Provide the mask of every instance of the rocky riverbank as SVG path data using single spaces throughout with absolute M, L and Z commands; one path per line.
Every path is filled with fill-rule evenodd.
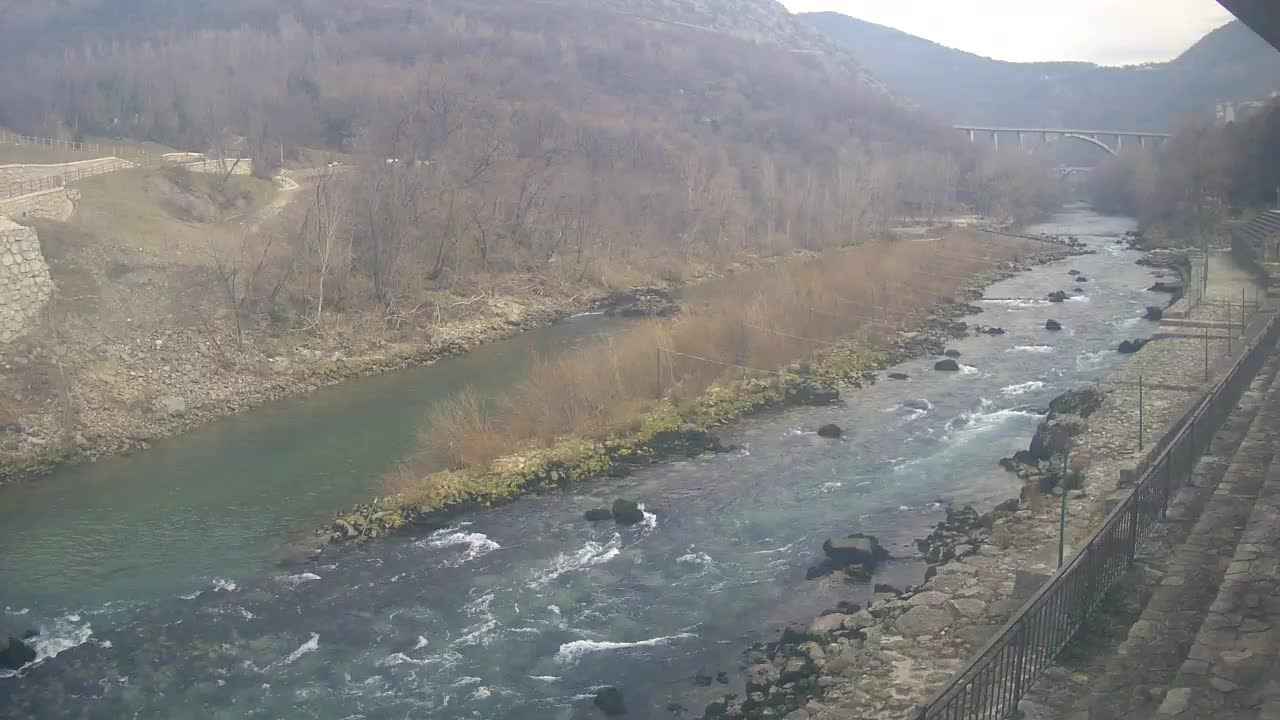
M 433 327 L 428 333 L 391 340 L 387 334 L 317 337 L 300 342 L 283 352 L 272 338 L 246 333 L 240 343 L 196 328 L 157 330 L 108 348 L 52 348 L 42 343 L 21 343 L 6 350 L 0 369 L 38 376 L 50 399 L 22 417 L 0 418 L 0 483 L 39 477 L 61 465 L 147 449 L 153 440 L 180 434 L 210 421 L 361 376 L 428 364 L 586 310 L 610 297 L 542 297 L 521 299 L 499 298 L 486 300 L 465 319 Z M 109 355 L 114 371 L 88 374 L 74 374 L 75 356 L 81 350 Z
M 1156 439 L 1178 424 L 1206 387 L 1197 338 L 1168 333 L 1144 347 L 1099 386 L 1074 389 L 1055 398 L 1029 449 L 1001 462 L 1027 482 L 1023 497 L 1006 501 L 982 516 L 971 508 L 947 508 L 946 517 L 929 537 L 917 540 L 918 558 L 927 567 L 920 584 L 900 590 L 878 584 L 867 608 L 844 602 L 809 623 L 789 627 L 777 643 L 755 646 L 746 654 L 747 671 L 742 692 L 727 695 L 704 709 L 703 718 L 786 718 L 790 720 L 901 720 L 958 670 L 1051 575 L 1056 564 L 1060 499 L 1065 494 L 1067 556 L 1085 541 L 1113 506 L 1131 491 L 1132 480 L 1151 458 Z M 1211 305 L 1192 308 L 1184 297 L 1169 307 L 1169 314 L 1214 324 L 1223 322 L 1226 310 Z M 1139 450 L 1136 434 L 1137 388 L 1131 379 L 1140 373 L 1162 382 L 1145 390 L 1143 415 L 1149 441 Z M 1171 252 L 1166 259 L 1147 256 L 1140 263 L 1183 271 L 1186 255 Z M 819 582 L 859 582 L 869 568 L 857 564 Z M 1212 379 L 1226 372 L 1233 357 L 1214 346 Z M 1255 328 L 1267 318 L 1259 313 Z
M 914 328 L 897 333 L 887 347 L 874 351 L 839 346 L 818 354 L 808 362 L 794 364 L 769 379 L 751 378 L 712 387 L 691 411 L 681 412 L 666 402 L 642 420 L 640 430 L 629 435 L 600 441 L 572 437 L 547 449 L 512 454 L 499 459 L 485 472 L 449 471 L 434 474 L 415 495 L 382 497 L 338 515 L 332 523 L 316 532 L 323 545 L 383 537 L 406 528 L 435 528 L 456 512 L 507 502 L 525 493 L 551 490 L 605 475 L 625 474 L 634 468 L 670 457 L 720 449 L 714 433 L 717 427 L 753 412 L 790 404 L 818 404 L 838 401 L 841 389 L 855 389 L 877 381 L 878 372 L 904 361 L 929 355 L 944 355 L 948 341 L 970 333 L 968 324 L 958 319 L 980 311 L 969 302 L 980 298 L 985 286 L 1038 265 L 1084 251 L 1077 247 L 1044 249 L 1024 262 L 1007 262 L 972 278 L 953 301 L 938 304 Z M 1000 328 L 976 327 L 973 332 L 998 333 Z

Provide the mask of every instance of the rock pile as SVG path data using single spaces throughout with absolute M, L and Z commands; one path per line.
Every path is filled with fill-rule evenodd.
M 1100 408 L 1105 398 L 1101 390 L 1092 385 L 1063 393 L 1051 401 L 1048 414 L 1039 425 L 1028 449 L 1000 460 L 999 464 L 1028 482 L 1028 488 L 1037 487 L 1046 493 L 1063 484 L 1064 463 L 1077 437 L 1087 430 L 1086 418 Z M 1066 487 L 1078 484 L 1080 468 L 1069 464 L 1066 470 Z

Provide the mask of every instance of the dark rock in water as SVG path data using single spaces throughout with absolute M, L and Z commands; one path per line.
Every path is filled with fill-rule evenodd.
M 793 386 L 789 386 L 786 391 L 788 400 L 793 403 L 805 405 L 826 405 L 838 401 L 840 397 L 839 391 L 833 387 L 813 382 L 806 382 Z
M 1085 386 L 1064 392 L 1051 401 L 1048 409 L 1050 415 L 1072 414 L 1082 417 L 1087 417 L 1100 408 L 1105 398 L 1104 394 L 1095 386 Z
M 880 544 L 877 537 L 860 533 L 856 533 L 844 538 L 828 538 L 823 544 L 823 552 L 831 563 L 839 567 L 858 566 L 871 572 L 880 562 L 889 559 L 890 555 Z
M 824 563 L 806 568 L 805 579 L 808 580 L 813 580 L 831 574 L 835 569 L 828 564 Z
M 1067 296 L 1066 295 L 1065 291 L 1055 291 L 1048 294 L 1047 297 L 1050 302 L 1059 303 L 1065 302 Z
M 1035 465 L 1037 461 L 1033 454 L 1028 450 L 1019 450 L 1012 456 L 1012 460 L 1016 463 L 1024 465 Z
M 17 670 L 36 659 L 37 655 L 35 651 L 23 641 L 10 636 L 6 641 L 0 643 L 0 668 L 6 668 L 12 670 Z
M 1075 278 L 1077 282 L 1083 283 L 1088 282 L 1089 282 L 1089 278 L 1083 275 L 1080 275 Z
M 1079 275 L 1081 274 L 1079 270 L 1075 269 L 1072 269 L 1068 271 L 1069 276 L 1070 275 Z
M 980 334 L 995 335 L 1004 335 L 1007 331 L 1003 328 L 998 327 L 982 326 L 981 325 L 976 328 L 976 332 Z
M 1074 438 L 1086 431 L 1087 425 L 1080 417 L 1071 415 L 1063 415 L 1055 417 L 1051 416 L 1039 425 L 1033 438 L 1029 450 L 1030 454 L 1038 461 L 1050 460 L 1054 455 L 1060 455 L 1068 451 L 1074 443 Z
M 713 682 L 713 677 L 700 671 L 694 675 L 694 685 L 702 687 L 709 687 Z
M 953 359 L 946 359 L 936 362 L 933 368 L 937 371 L 955 372 L 960 370 L 959 364 Z
M 890 594 L 895 596 L 899 596 L 903 594 L 903 591 L 891 585 L 882 583 L 878 583 L 873 586 L 873 593 L 878 594 Z
M 1148 306 L 1145 312 L 1144 319 L 1152 321 L 1160 321 L 1163 317 L 1163 309 L 1158 306 Z
M 717 673 L 716 677 L 716 681 L 721 684 L 729 684 L 728 672 L 722 671 Z
M 1011 457 L 1002 457 L 998 462 L 999 466 L 1007 471 L 1016 473 L 1019 469 L 1018 463 Z
M 682 704 L 672 701 L 674 702 L 668 702 L 665 709 L 674 716 L 680 716 L 687 712 L 688 708 Z
M 28 629 L 22 633 L 21 638 L 23 640 L 28 640 L 35 637 L 39 635 L 38 631 L 32 629 Z
M 1183 290 L 1183 285 L 1179 282 L 1170 282 L 1158 281 L 1147 289 L 1152 292 L 1160 292 L 1174 294 L 1180 294 Z
M 907 380 L 911 378 L 907 373 L 895 372 L 887 375 L 888 378 L 894 380 Z
M 622 693 L 615 687 L 607 686 L 597 690 L 593 702 L 607 717 L 619 716 L 627 713 Z
M 1148 341 L 1144 339 L 1136 339 L 1132 340 L 1126 340 L 1121 342 L 1118 347 L 1118 352 L 1122 354 L 1130 354 L 1138 352 Z
M 957 358 L 961 357 L 961 352 L 957 350 L 953 349 L 947 349 L 944 353 L 945 356 L 951 358 Z
M 1045 329 L 1051 331 L 1060 331 L 1062 328 L 1061 324 L 1057 321 L 1053 319 L 1048 319 L 1045 324 Z
M 671 457 L 679 455 L 694 457 L 705 452 L 718 452 L 724 449 L 718 437 L 707 431 L 692 425 L 688 425 L 679 430 L 665 430 L 654 434 L 648 444 L 656 455 Z
M 1073 293 L 1078 293 L 1076 294 L 1084 293 L 1084 292 L 1083 288 L 1078 287 L 1074 287 L 1073 289 Z
M 827 424 L 822 426 L 818 429 L 817 434 L 822 437 L 827 438 L 837 439 L 841 437 L 843 433 L 840 427 L 834 424 Z
M 708 704 L 704 710 L 703 718 L 718 718 L 725 717 L 728 711 L 729 703 L 729 698 L 721 698 Z
M 621 524 L 635 524 L 643 521 L 644 517 L 643 511 L 639 507 L 637 502 L 629 500 L 617 499 L 612 506 L 611 514 L 615 521 Z
M 608 508 L 594 508 L 588 510 L 584 513 L 584 517 L 587 521 L 596 522 L 612 519 L 613 515 L 612 511 Z

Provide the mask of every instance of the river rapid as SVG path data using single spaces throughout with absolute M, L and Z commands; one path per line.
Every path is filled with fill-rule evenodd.
M 942 518 L 945 503 L 972 504 L 981 511 L 1019 493 L 1020 482 L 995 462 L 1026 446 L 1050 399 L 1064 390 L 1098 379 L 1124 358 L 1113 350 L 1120 340 L 1149 335 L 1153 326 L 1140 319 L 1146 305 L 1167 303 L 1168 297 L 1149 293 L 1151 271 L 1133 263 L 1140 255 L 1114 243 L 1134 222 L 1072 208 L 1030 231 L 1077 235 L 1099 253 L 1051 263 L 987 288 L 982 314 L 966 320 L 1009 330 L 955 341 L 962 372 L 936 373 L 929 357 L 892 369 L 912 376 L 847 393 L 843 404 L 766 413 L 726 428 L 721 439 L 738 450 L 653 467 L 472 514 L 432 534 L 393 538 L 292 569 L 268 568 L 257 551 L 240 566 L 201 553 L 198 522 L 190 546 L 126 571 L 128 583 L 103 582 L 86 560 L 83 584 L 53 550 L 40 557 L 48 569 L 0 559 L 0 620 L 5 628 L 35 627 L 40 660 L 16 676 L 0 677 L 0 717 L 277 718 L 597 718 L 590 696 L 603 684 L 621 688 L 632 718 L 661 718 L 733 691 L 744 650 L 755 640 L 773 641 L 783 624 L 810 618 L 838 600 L 864 601 L 870 588 L 805 581 L 826 536 L 857 531 L 877 534 L 896 557 L 875 579 L 900 585 L 919 582 L 922 566 L 911 559 L 913 540 Z M 618 496 L 645 502 L 646 522 L 628 527 L 583 521 L 583 510 L 607 505 Z M 239 459 L 195 454 L 171 460 L 216 483 Z M 365 450 L 303 441 L 282 450 L 334 464 L 345 453 Z M 54 532 L 76 521 L 61 511 L 29 506 L 30 524 Z M 1086 274 L 1085 292 L 1057 305 L 1035 298 L 1075 287 L 1069 268 Z M 144 528 L 121 529 L 109 542 L 148 544 Z M 822 440 L 812 430 L 831 421 L 846 429 L 844 440 Z M 694 677 L 721 674 L 728 685 L 701 686 Z M 5 528 L 5 554 L 22 540 Z M 1043 330 L 1047 317 L 1062 322 L 1061 333 Z M 283 543 L 289 527 L 261 534 Z M 94 548 L 66 547 L 60 553 L 93 553 Z

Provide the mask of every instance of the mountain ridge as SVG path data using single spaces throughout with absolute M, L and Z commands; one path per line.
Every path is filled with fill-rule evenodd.
M 945 46 L 895 29 L 835 13 L 804 13 L 797 17 L 828 36 L 871 73 L 903 97 L 953 123 L 1040 127 L 1095 127 L 1120 130 L 1173 130 L 1190 118 L 1211 118 L 1219 100 L 1242 100 L 1262 96 L 1280 87 L 1280 55 L 1238 20 L 1208 33 L 1176 58 L 1167 62 L 1125 66 L 1103 66 L 1086 62 L 1064 61 L 1021 63 L 998 60 Z

